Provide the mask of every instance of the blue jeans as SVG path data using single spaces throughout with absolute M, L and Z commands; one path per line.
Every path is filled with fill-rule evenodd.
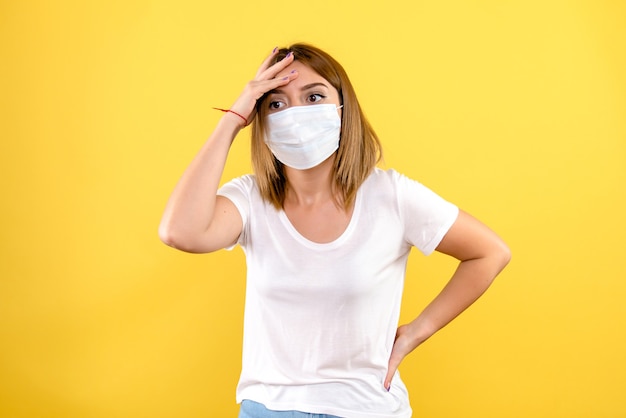
M 240 409 L 239 418 L 341 418 L 333 415 L 321 414 L 316 414 L 297 411 L 275 411 L 267 409 L 264 405 L 250 400 L 243 400 Z

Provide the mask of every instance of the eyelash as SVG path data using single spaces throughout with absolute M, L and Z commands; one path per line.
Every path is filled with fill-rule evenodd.
M 309 95 L 308 98 L 309 99 L 313 97 L 313 96 L 317 96 L 321 99 L 314 101 L 316 102 L 320 100 L 322 100 L 326 98 L 327 97 L 323 95 L 318 93 L 316 93 Z
M 279 109 L 280 107 L 281 106 L 276 106 L 282 102 L 276 101 L 271 101 L 269 104 L 269 108 L 272 110 Z
M 269 108 L 272 110 L 280 109 L 282 106 L 280 105 L 284 103 L 280 101 L 271 101 L 269 104 Z M 312 103 L 317 103 L 317 102 L 326 98 L 326 96 L 322 94 L 318 93 L 315 93 L 308 95 L 307 100 L 311 99 L 313 97 L 317 95 L 318 99 L 311 102 Z

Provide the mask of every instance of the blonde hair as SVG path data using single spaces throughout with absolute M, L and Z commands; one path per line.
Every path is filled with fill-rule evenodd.
M 279 61 L 292 51 L 296 60 L 306 65 L 325 79 L 338 91 L 342 112 L 341 135 L 339 146 L 333 168 L 334 190 L 336 201 L 342 208 L 348 208 L 354 200 L 358 189 L 368 176 L 382 157 L 382 151 L 379 139 L 364 115 L 359 104 L 353 87 L 343 67 L 327 53 L 310 45 L 299 43 L 280 50 L 275 57 L 275 62 Z M 275 158 L 265 143 L 265 118 L 268 112 L 267 94 L 257 101 L 257 115 L 252 124 L 251 154 L 253 167 L 262 197 L 279 209 L 283 207 L 287 182 L 283 164 Z

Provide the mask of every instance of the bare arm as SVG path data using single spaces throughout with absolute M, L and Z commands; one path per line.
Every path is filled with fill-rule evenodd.
M 235 243 L 242 230 L 242 219 L 237 209 L 231 201 L 216 194 L 230 148 L 232 142 L 244 125 L 242 119 L 234 113 L 225 113 L 216 128 L 187 169 L 173 191 L 169 199 L 159 227 L 159 235 L 162 241 L 168 245 L 187 252 L 202 253 L 215 251 Z M 255 79 L 248 83 L 240 96 L 231 108 L 249 121 L 254 118 L 256 101 L 267 92 L 280 86 L 288 84 L 291 80 L 297 77 L 297 73 L 293 73 L 288 77 L 277 79 L 276 75 L 293 61 L 293 57 L 289 56 L 274 65 L 269 65 L 275 53 L 275 50 L 264 62 L 258 71 Z
M 445 287 L 417 318 L 408 324 L 399 327 L 390 358 L 388 372 L 384 382 L 385 388 L 389 389 L 393 375 L 404 357 L 459 315 L 483 294 L 503 268 L 507 265 L 510 259 L 510 251 L 504 242 L 489 228 L 465 212 L 461 211 L 458 218 L 439 245 L 437 251 L 453 256 L 460 261 L 455 273 Z
M 215 130 L 186 170 L 173 191 L 168 202 L 159 227 L 159 235 L 162 241 L 168 245 L 184 251 L 201 253 L 214 251 L 227 246 L 235 242 L 242 228 L 241 218 L 231 201 L 216 195 L 220 180 L 231 144 L 237 134 L 242 127 L 242 121 L 235 114 L 227 113 L 219 122 Z

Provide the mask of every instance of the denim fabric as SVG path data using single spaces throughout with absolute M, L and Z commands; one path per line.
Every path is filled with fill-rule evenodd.
M 264 405 L 250 400 L 243 400 L 240 409 L 239 418 L 341 418 L 333 415 L 323 414 L 316 414 L 297 411 L 275 411 L 267 409 Z

